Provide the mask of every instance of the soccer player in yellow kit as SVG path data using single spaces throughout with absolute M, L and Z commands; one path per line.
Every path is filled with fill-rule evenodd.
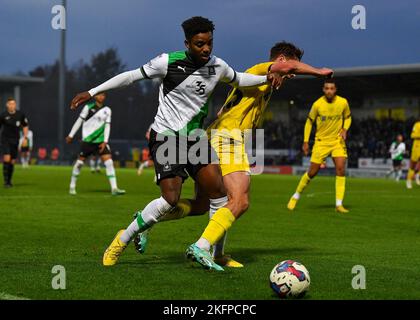
M 211 143 L 218 156 L 223 178 L 223 182 L 226 189 L 229 203 L 235 214 L 224 212 L 224 220 L 213 220 L 214 210 L 210 210 L 210 221 L 199 241 L 207 242 L 213 246 L 213 257 L 215 262 L 221 266 L 234 267 L 242 267 L 243 265 L 224 254 L 224 247 L 227 231 L 235 220 L 239 218 L 248 209 L 249 201 L 250 177 L 250 167 L 245 149 L 244 131 L 255 128 L 262 124 L 262 116 L 269 102 L 272 91 L 272 86 L 268 84 L 254 87 L 232 89 L 218 114 L 218 118 L 207 129 Z M 280 76 L 277 88 L 281 85 L 283 78 L 289 78 L 299 74 L 311 75 L 319 77 L 332 77 L 333 71 L 329 68 L 315 68 L 299 61 L 304 52 L 289 42 L 281 42 L 274 45 L 270 53 L 270 62 L 258 64 L 245 71 L 257 75 L 265 75 L 271 72 L 276 73 Z M 208 200 L 198 186 L 196 199 L 180 199 L 176 209 L 161 220 L 163 221 L 172 220 L 206 213 L 209 208 Z M 142 253 L 147 242 L 147 234 L 143 234 L 135 240 L 137 250 Z
M 294 210 L 302 192 L 319 171 L 320 167 L 327 157 L 331 155 L 335 164 L 336 170 L 336 211 L 342 213 L 349 212 L 343 207 L 343 202 L 345 190 L 345 170 L 347 155 L 347 151 L 345 142 L 351 123 L 351 115 L 349 105 L 345 98 L 336 95 L 337 89 L 335 82 L 331 79 L 327 79 L 324 84 L 323 88 L 324 96 L 315 101 L 308 116 L 305 126 L 304 135 L 303 151 L 306 156 L 309 150 L 309 140 L 313 124 L 316 123 L 316 128 L 315 143 L 312 150 L 311 162 L 309 170 L 303 175 L 294 194 L 289 201 L 287 206 L 289 210 Z
M 412 189 L 412 181 L 414 177 L 415 173 L 415 169 L 417 165 L 420 160 L 420 121 L 417 121 L 414 125 L 411 135 L 411 139 L 413 139 L 413 143 L 412 148 L 410 160 L 410 165 L 407 176 L 406 185 L 408 189 Z

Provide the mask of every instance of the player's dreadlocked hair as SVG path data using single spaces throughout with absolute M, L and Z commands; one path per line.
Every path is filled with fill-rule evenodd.
M 284 41 L 276 43 L 271 49 L 270 54 L 270 59 L 273 60 L 277 58 L 281 54 L 290 59 L 297 59 L 300 61 L 304 53 L 304 51 L 293 44 L 285 41 Z
M 206 18 L 200 16 L 196 16 L 186 20 L 182 23 L 182 27 L 184 31 L 185 37 L 188 41 L 189 40 L 195 35 L 199 33 L 203 33 L 212 32 L 214 31 L 215 27 L 212 21 Z

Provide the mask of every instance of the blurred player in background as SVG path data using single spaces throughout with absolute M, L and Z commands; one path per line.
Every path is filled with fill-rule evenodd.
M 141 162 L 138 168 L 137 173 L 139 176 L 143 173 L 144 168 L 146 168 L 152 166 L 153 166 L 153 161 L 151 158 L 150 152 L 148 148 L 146 147 L 142 149 L 142 155 Z M 145 137 L 148 142 L 150 138 L 151 126 L 151 124 L 145 134 Z
M 32 130 L 28 130 L 26 140 L 22 131 L 20 135 L 21 137 L 19 141 L 19 146 L 20 158 L 22 166 L 22 168 L 28 168 L 29 166 L 30 158 L 33 147 L 33 134 Z
M 402 161 L 404 156 L 406 152 L 406 147 L 402 134 L 398 134 L 395 141 L 391 144 L 389 152 L 390 152 L 392 161 L 393 163 L 393 168 L 387 173 L 387 177 L 393 174 L 394 174 L 395 178 L 395 179 L 398 183 L 402 175 Z
M 250 176 L 250 166 L 245 148 L 245 131 L 262 126 L 263 116 L 271 97 L 273 87 L 268 84 L 263 85 L 249 88 L 233 88 L 229 94 L 218 114 L 218 118 L 211 124 L 207 130 L 212 145 L 218 156 L 223 178 L 223 182 L 227 191 L 228 197 L 235 207 L 238 213 L 236 218 L 245 213 L 249 206 Z M 300 62 L 304 52 L 291 43 L 285 42 L 278 42 L 270 49 L 270 62 L 260 63 L 249 68 L 246 72 L 257 75 L 266 75 L 272 70 L 286 79 L 301 74 L 323 77 L 331 77 L 334 71 L 326 68 L 319 69 Z M 210 221 L 215 211 L 209 209 L 209 204 L 198 185 L 198 187 L 196 199 L 181 199 L 178 204 L 177 209 L 165 216 L 162 221 L 177 219 L 185 217 L 203 214 L 209 210 Z M 234 267 L 244 267 L 241 263 L 233 259 L 230 255 L 226 255 L 224 251 L 227 233 L 226 231 L 218 242 L 214 243 L 212 253 L 215 262 L 221 266 Z M 141 233 L 135 240 L 136 249 L 142 254 L 147 244 L 147 233 Z M 196 208 L 204 208 L 203 212 L 195 212 Z
M 75 163 L 73 168 L 69 193 L 76 196 L 76 182 L 85 160 L 92 155 L 99 156 L 105 165 L 106 170 L 106 174 L 109 180 L 112 195 L 120 195 L 125 194 L 125 190 L 118 189 L 115 170 L 111 154 L 111 150 L 108 144 L 111 126 L 111 110 L 108 106 L 104 106 L 106 95 L 105 93 L 101 93 L 94 96 L 94 102 L 89 103 L 84 106 L 70 133 L 66 138 L 66 142 L 70 144 L 78 130 L 82 125 L 82 134 L 81 151 L 78 158 Z
M 22 130 L 23 139 L 27 140 L 28 130 L 28 121 L 24 113 L 17 109 L 16 100 L 13 98 L 8 98 L 6 105 L 6 110 L 0 114 L 0 129 L 2 129 L 0 141 L 1 142 L 3 157 L 3 167 L 4 187 L 8 188 L 12 187 L 12 178 L 14 170 L 14 165 L 18 155 L 18 148 L 20 136 L 20 131 Z
M 337 95 L 337 88 L 334 79 L 327 79 L 324 84 L 323 88 L 324 96 L 315 101 L 310 111 L 305 125 L 304 134 L 304 141 L 302 149 L 305 156 L 309 154 L 309 140 L 313 124 L 316 123 L 316 128 L 315 143 L 312 150 L 311 162 L 309 170 L 303 175 L 294 194 L 289 201 L 287 208 L 290 210 L 294 210 L 303 190 L 317 174 L 321 165 L 328 156 L 332 156 L 336 169 L 336 211 L 342 213 L 349 212 L 343 207 L 343 202 L 345 190 L 345 171 L 347 155 L 346 140 L 348 131 L 351 124 L 351 115 L 349 105 L 346 99 Z
M 410 165 L 407 176 L 406 185 L 407 189 L 412 189 L 412 181 L 415 175 L 415 171 L 417 166 L 420 159 L 420 120 L 414 124 L 411 135 L 411 139 L 413 140 L 411 155 L 410 160 Z

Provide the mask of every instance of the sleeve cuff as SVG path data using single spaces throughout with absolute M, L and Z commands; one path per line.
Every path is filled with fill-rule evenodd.
M 88 91 L 91 96 L 92 97 L 96 95 L 97 93 L 97 92 L 95 88 L 93 88 Z

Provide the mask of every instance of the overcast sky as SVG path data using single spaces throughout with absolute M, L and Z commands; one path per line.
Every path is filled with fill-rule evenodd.
M 236 69 L 241 70 L 266 59 L 270 48 L 276 42 L 282 40 L 292 41 L 305 50 L 304 60 L 317 66 L 342 67 L 420 62 L 420 0 L 393 1 L 389 0 L 226 0 L 201 1 L 187 0 L 169 1 L 159 0 L 67 0 L 67 64 L 71 66 L 81 59 L 88 61 L 93 54 L 112 46 L 117 48 L 122 59 L 129 69 L 137 67 L 160 53 L 183 49 L 183 35 L 180 25 L 183 20 L 195 15 L 207 16 L 216 24 L 214 54 L 224 59 Z M 0 74 L 10 74 L 18 71 L 27 72 L 41 64 L 50 64 L 57 58 L 59 51 L 59 31 L 51 29 L 52 5 L 60 4 L 62 0 L 0 0 Z M 367 12 L 367 30 L 356 30 L 352 28 L 352 7 L 358 4 L 364 5 Z

